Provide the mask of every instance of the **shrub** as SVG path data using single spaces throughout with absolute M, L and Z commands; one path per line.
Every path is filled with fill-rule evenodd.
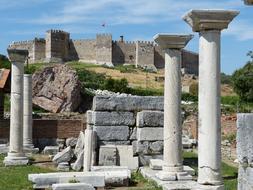
M 196 83 L 191 84 L 189 89 L 189 93 L 194 96 L 198 96 L 198 83 L 194 82 Z
M 190 101 L 197 102 L 198 101 L 198 97 L 194 95 L 192 95 L 189 93 L 182 93 L 182 100 L 185 101 Z

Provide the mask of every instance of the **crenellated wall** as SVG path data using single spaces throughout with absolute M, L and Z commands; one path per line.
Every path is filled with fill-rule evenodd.
M 119 41 L 112 41 L 112 34 L 97 34 L 95 39 L 88 39 L 72 40 L 69 33 L 59 30 L 50 30 L 46 32 L 46 39 L 36 38 L 34 40 L 17 42 L 12 43 L 8 48 L 17 49 L 27 49 L 29 52 L 29 63 L 44 62 L 55 62 L 76 61 L 80 61 L 88 63 L 103 64 L 111 66 L 126 64 L 134 65 L 137 67 L 141 67 L 155 71 L 155 70 L 164 68 L 165 60 L 165 53 L 158 45 L 153 43 L 153 41 L 124 41 L 123 35 Z M 193 74 L 198 75 L 198 54 L 184 50 L 182 52 L 182 72 L 188 74 Z
M 94 39 L 85 39 L 83 40 L 70 40 L 69 58 L 71 60 L 80 60 L 84 62 L 96 63 L 96 40 Z
M 127 64 L 135 65 L 136 59 L 136 43 L 133 41 L 113 41 L 112 44 L 112 61 L 114 65 Z

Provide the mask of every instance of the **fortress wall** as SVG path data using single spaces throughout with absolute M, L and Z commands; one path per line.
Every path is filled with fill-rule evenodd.
M 95 62 L 96 58 L 96 40 L 94 39 L 90 39 L 86 40 L 70 40 L 69 58 L 71 60 L 81 60 L 87 62 Z
M 165 66 L 165 54 L 164 50 L 161 49 L 160 46 L 156 45 L 154 47 L 154 64 L 157 69 L 163 69 Z
M 35 38 L 33 45 L 33 56 L 34 54 L 32 62 L 34 63 L 39 62 L 43 62 L 45 58 L 45 56 L 46 44 L 45 39 L 39 39 Z
M 50 30 L 46 32 L 46 58 L 50 61 L 55 58 L 61 60 L 68 60 L 69 40 L 69 33 L 59 30 Z
M 31 62 L 32 62 L 34 54 L 33 53 L 33 46 L 34 40 L 25 40 L 27 41 L 23 41 L 15 42 L 11 43 L 8 48 L 11 49 L 23 49 L 28 50 L 29 54 L 29 56 L 28 54 L 29 58 L 28 61 Z
M 97 34 L 96 37 L 96 63 L 101 64 L 112 64 L 112 35 L 110 34 Z
M 137 41 L 136 44 L 136 66 L 145 67 L 150 67 L 148 68 L 154 67 L 154 47 L 153 42 L 147 41 Z
M 198 75 L 199 57 L 197 53 L 192 52 L 184 50 L 182 52 L 182 68 L 185 68 L 186 73 L 191 74 L 193 74 Z
M 113 41 L 112 48 L 112 60 L 114 65 L 124 64 L 128 64 L 135 65 L 136 59 L 136 45 L 134 41 L 129 41 L 131 42 L 126 41 L 122 42 L 118 41 Z

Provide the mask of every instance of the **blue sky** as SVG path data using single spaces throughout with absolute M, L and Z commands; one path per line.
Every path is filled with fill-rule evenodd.
M 253 50 L 253 6 L 247 6 L 240 0 L 0 0 L 0 21 L 1 25 L 0 36 L 0 54 L 6 54 L 6 48 L 10 42 L 31 39 L 35 37 L 44 37 L 47 29 L 62 29 L 71 33 L 71 38 L 75 39 L 84 38 L 94 38 L 96 33 L 112 33 L 113 39 L 118 40 L 120 35 L 124 35 L 126 40 L 151 40 L 156 33 L 192 33 L 191 29 L 181 18 L 185 13 L 191 9 L 226 9 L 239 10 L 240 14 L 229 26 L 228 30 L 222 32 L 221 65 L 223 72 L 230 74 L 236 69 L 241 67 L 250 59 L 245 55 L 249 50 Z M 198 34 L 194 33 L 195 37 L 188 45 L 186 49 L 198 52 Z M 105 27 L 100 26 L 105 23 Z

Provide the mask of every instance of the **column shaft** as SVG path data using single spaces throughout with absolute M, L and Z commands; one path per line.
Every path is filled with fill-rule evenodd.
M 24 147 L 33 148 L 32 133 L 32 127 L 33 123 L 32 116 L 32 76 L 28 74 L 25 74 L 24 77 L 24 110 L 23 127 L 24 127 L 23 134 L 23 139 Z
M 165 76 L 164 99 L 164 164 L 163 171 L 175 172 L 182 171 L 182 137 L 181 114 L 181 50 L 175 50 L 167 49 L 165 55 Z
M 205 184 L 218 185 L 222 183 L 220 172 L 221 162 L 221 141 L 220 100 L 220 30 L 209 30 L 200 32 L 199 57 L 199 132 L 198 163 L 199 161 L 198 170 L 198 182 L 201 184 Z
M 23 82 L 24 64 L 22 63 L 17 63 L 13 62 L 12 64 L 11 91 L 11 95 L 10 126 L 10 140 L 9 153 L 13 153 L 18 156 L 23 156 Z
M 92 158 L 92 149 L 93 131 L 92 126 L 90 126 L 88 125 L 86 130 L 85 131 L 85 143 L 84 154 L 84 158 L 83 171 L 85 172 L 89 172 L 91 170 Z

